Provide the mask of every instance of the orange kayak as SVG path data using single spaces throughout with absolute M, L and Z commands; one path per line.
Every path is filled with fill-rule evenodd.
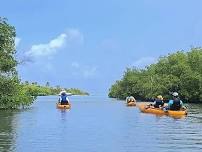
M 136 102 L 129 102 L 128 101 L 127 106 L 136 106 Z
M 139 108 L 141 112 L 146 113 L 150 113 L 159 115 L 163 115 L 176 116 L 183 116 L 187 115 L 187 110 L 183 110 L 175 111 L 171 110 L 165 111 L 159 108 L 149 107 L 148 107 L 145 105 L 140 105 Z
M 59 104 L 61 103 L 57 103 L 57 108 L 62 109 L 70 109 L 71 107 L 71 105 L 70 104 L 64 105 Z

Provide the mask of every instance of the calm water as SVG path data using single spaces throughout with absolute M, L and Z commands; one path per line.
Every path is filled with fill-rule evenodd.
M 72 110 L 63 111 L 55 108 L 57 97 L 55 96 L 50 96 L 48 97 L 39 97 L 37 101 L 31 108 L 21 111 L 10 112 L 8 111 L 0 111 L 0 152 L 8 151 L 13 152 L 86 152 L 140 152 L 144 151 L 155 152 L 181 152 L 202 152 L 202 105 L 188 105 L 190 112 L 187 118 L 175 119 L 174 118 L 165 116 L 159 117 L 155 115 L 140 113 L 138 108 L 132 107 L 126 107 L 122 101 L 118 101 L 100 96 L 71 96 Z

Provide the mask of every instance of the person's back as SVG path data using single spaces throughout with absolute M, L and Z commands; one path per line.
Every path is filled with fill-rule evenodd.
M 160 95 L 159 94 L 154 102 L 153 106 L 156 108 L 159 108 L 164 106 L 163 97 Z
M 179 97 L 178 98 L 178 94 L 179 93 L 175 92 L 173 94 L 173 100 L 169 100 L 168 107 L 169 105 L 169 110 L 172 110 L 177 111 L 181 109 L 183 105 L 183 104 Z
M 59 99 L 60 104 L 61 102 L 61 105 L 64 105 L 69 104 L 69 100 L 65 91 L 63 91 L 63 93 L 62 91 Z
M 180 110 L 182 106 L 182 102 L 181 104 L 182 101 L 178 98 L 174 98 L 174 99 L 169 101 L 170 105 L 169 109 L 172 110 Z

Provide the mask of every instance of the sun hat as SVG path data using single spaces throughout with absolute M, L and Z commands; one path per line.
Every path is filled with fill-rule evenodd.
M 59 95 L 63 95 L 68 93 L 64 90 L 66 89 L 62 89 L 60 93 L 59 94 Z
M 175 97 L 179 96 L 178 95 L 177 91 L 176 93 L 175 91 L 172 95 Z

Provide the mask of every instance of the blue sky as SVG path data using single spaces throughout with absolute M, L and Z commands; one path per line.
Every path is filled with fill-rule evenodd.
M 126 68 L 134 66 L 141 68 L 157 61 L 158 57 L 181 50 L 187 51 L 193 46 L 197 47 L 202 46 L 202 1 L 198 0 L 163 0 L 99 0 L 29 0 L 5 0 L 1 2 L 0 16 L 6 17 L 10 23 L 16 27 L 17 35 L 16 41 L 17 55 L 18 59 L 26 59 L 30 61 L 18 66 L 20 76 L 22 80 L 36 81 L 44 85 L 48 80 L 52 86 L 59 85 L 65 87 L 79 88 L 92 93 L 108 93 L 108 89 L 116 80 L 121 78 Z

